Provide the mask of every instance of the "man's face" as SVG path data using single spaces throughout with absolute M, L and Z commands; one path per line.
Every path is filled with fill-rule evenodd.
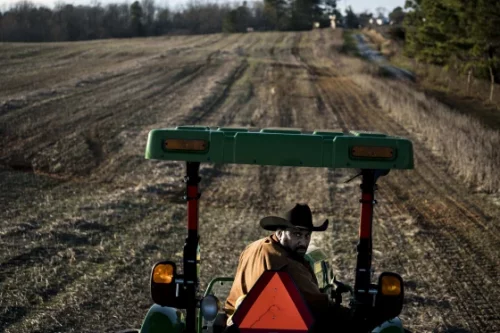
M 301 255 L 305 255 L 310 242 L 311 236 L 311 231 L 298 228 L 289 228 L 291 229 L 281 230 L 277 231 L 277 236 L 282 246 L 283 246 L 291 251 Z

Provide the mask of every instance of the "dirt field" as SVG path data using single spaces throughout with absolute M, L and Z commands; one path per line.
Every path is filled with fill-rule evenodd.
M 146 138 L 150 129 L 187 124 L 262 127 L 296 127 L 308 129 L 374 130 L 413 139 L 417 169 L 410 171 L 394 171 L 379 181 L 374 226 L 374 265 L 377 274 L 384 270 L 399 272 L 406 281 L 406 303 L 402 318 L 408 329 L 415 332 L 500 332 L 500 264 L 499 207 L 491 196 L 472 192 L 447 171 L 444 160 L 425 147 L 422 136 L 396 123 L 371 95 L 350 79 L 363 65 L 357 60 L 341 56 L 342 32 L 325 30 L 301 33 L 271 33 L 197 36 L 49 44 L 0 44 L 0 188 L 0 332 L 109 332 L 139 326 L 151 303 L 149 292 L 150 267 L 159 259 L 181 258 L 186 220 L 182 163 L 144 160 Z M 307 201 L 313 209 L 316 220 L 330 218 L 329 231 L 315 237 L 315 243 L 329 250 L 339 278 L 352 282 L 359 215 L 359 180 L 345 184 L 353 171 L 278 167 L 203 165 L 202 170 L 201 237 L 203 287 L 215 275 L 232 275 L 240 252 L 247 243 L 267 234 L 257 226 L 261 217 L 286 210 L 297 201 Z

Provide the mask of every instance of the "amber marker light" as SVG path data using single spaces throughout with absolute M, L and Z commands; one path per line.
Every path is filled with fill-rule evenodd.
M 206 150 L 208 145 L 206 140 L 198 140 L 176 139 L 168 139 L 166 140 L 165 141 L 164 146 L 167 150 L 182 151 L 202 151 Z
M 398 296 L 401 292 L 401 281 L 397 277 L 388 275 L 389 276 L 383 276 L 381 282 L 382 289 L 381 290 L 382 294 L 388 296 Z
M 352 156 L 356 157 L 377 158 L 392 159 L 394 156 L 394 149 L 390 147 L 363 146 L 354 146 L 351 150 Z
M 154 283 L 165 284 L 169 284 L 172 282 L 174 274 L 174 267 L 170 264 L 158 264 L 154 269 L 153 275 L 153 279 Z

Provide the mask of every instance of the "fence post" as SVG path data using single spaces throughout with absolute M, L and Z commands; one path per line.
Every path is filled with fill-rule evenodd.
M 493 66 L 489 66 L 490 77 L 491 81 L 490 96 L 490 102 L 494 101 L 493 100 L 494 91 L 495 79 L 492 67 Z

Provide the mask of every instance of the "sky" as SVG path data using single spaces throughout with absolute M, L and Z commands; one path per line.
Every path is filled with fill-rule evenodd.
M 354 12 L 359 13 L 366 10 L 375 13 L 377 7 L 386 7 L 389 11 L 398 6 L 404 7 L 405 0 L 375 0 L 377 1 L 369 0 L 337 0 L 337 6 L 344 14 L 346 6 L 352 6 Z M 135 0 L 62 0 L 63 3 L 76 5 L 83 4 L 89 4 L 93 2 L 98 2 L 102 5 L 105 5 L 109 3 L 131 3 Z M 176 6 L 184 4 L 191 0 L 156 0 L 155 3 L 162 6 L 167 6 L 170 8 L 175 8 Z M 57 0 L 32 0 L 30 1 L 38 5 L 44 5 L 49 7 L 53 7 Z M 0 0 L 0 9 L 5 10 L 12 4 L 17 2 L 17 0 Z M 240 3 L 244 0 L 204 0 L 211 2 L 222 2 L 220 3 L 233 2 Z M 249 2 L 256 0 L 247 0 Z

